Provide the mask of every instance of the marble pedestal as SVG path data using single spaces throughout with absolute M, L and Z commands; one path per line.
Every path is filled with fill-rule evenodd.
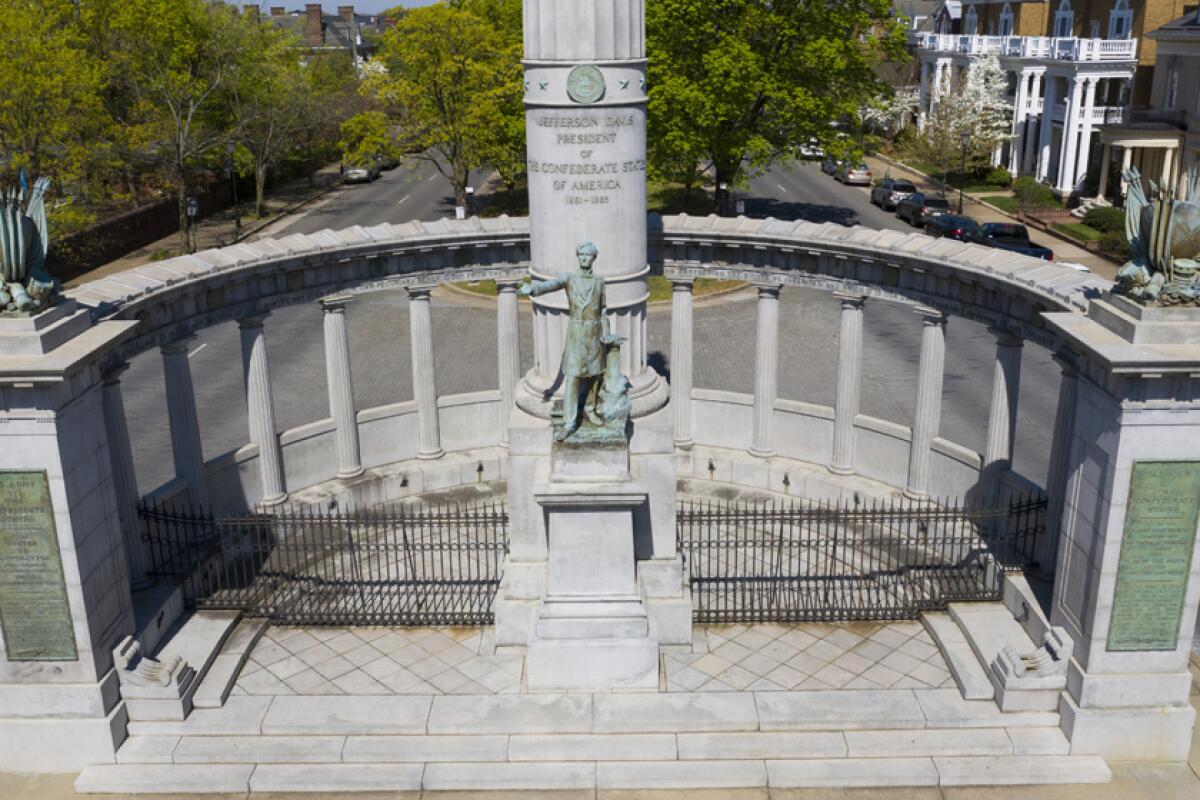
M 534 495 L 545 513 L 548 537 L 548 586 L 527 651 L 527 677 L 530 690 L 630 688 L 657 688 L 658 678 L 658 643 L 650 637 L 648 617 L 637 588 L 634 548 L 634 515 L 647 502 L 647 493 L 628 481 L 590 484 L 548 484 Z

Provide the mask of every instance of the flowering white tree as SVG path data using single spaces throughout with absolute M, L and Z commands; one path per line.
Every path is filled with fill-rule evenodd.
M 990 55 L 973 60 L 962 83 L 942 95 L 933 113 L 927 116 L 919 143 L 922 158 L 936 165 L 943 174 L 962 166 L 962 134 L 970 134 L 965 156 L 967 170 L 988 167 L 995 149 L 1009 138 L 1011 108 L 1007 98 L 1007 78 L 995 55 Z
M 864 127 L 881 132 L 890 138 L 907 124 L 910 115 L 916 112 L 919 101 L 919 91 L 917 87 L 902 87 L 890 92 L 881 94 L 873 98 L 860 109 L 859 116 Z

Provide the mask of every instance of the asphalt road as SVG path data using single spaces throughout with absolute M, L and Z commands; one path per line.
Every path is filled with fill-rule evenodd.
M 401 290 L 361 295 L 347 311 L 357 407 L 361 409 L 412 399 L 406 297 Z M 274 231 L 272 235 L 440 217 L 454 212 L 448 185 L 425 164 L 399 167 L 374 184 L 344 188 L 303 216 Z M 781 296 L 779 396 L 832 406 L 836 379 L 839 304 L 829 293 L 787 287 Z M 921 324 L 909 305 L 873 300 L 865 307 L 862 413 L 908 425 L 913 415 Z M 266 325 L 277 420 L 282 431 L 328 416 L 320 309 L 314 303 L 277 310 Z M 893 216 L 870 205 L 865 188 L 841 186 L 811 163 L 757 177 L 745 194 L 750 215 L 908 229 Z M 237 326 L 228 322 L 200 333 L 190 354 L 206 459 L 240 447 L 248 439 Z M 985 444 L 995 340 L 981 325 L 953 317 L 948 327 L 941 435 L 979 451 Z M 494 388 L 497 382 L 495 312 L 436 297 L 432 307 L 438 391 L 450 394 Z M 696 386 L 750 393 L 753 383 L 755 306 L 751 292 L 729 301 L 695 309 Z M 140 488 L 145 493 L 172 477 L 172 469 L 160 356 L 153 352 L 135 358 L 123 382 Z M 1045 349 L 1029 344 L 1024 351 L 1015 455 L 1015 469 L 1040 483 L 1045 479 L 1060 375 Z M 647 317 L 651 363 L 669 377 L 670 308 L 655 307 Z M 530 315 L 521 314 L 523 369 L 531 367 L 532 337 Z

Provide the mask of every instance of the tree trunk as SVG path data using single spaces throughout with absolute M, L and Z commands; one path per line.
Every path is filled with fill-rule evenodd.
M 255 183 L 256 192 L 255 209 L 256 217 L 260 219 L 264 216 L 265 192 L 265 187 L 267 176 L 267 165 L 264 163 L 256 163 L 255 168 Z
M 187 212 L 187 190 L 186 181 L 181 178 L 178 183 L 177 196 L 182 252 L 187 255 L 194 251 Z
M 729 200 L 732 188 L 732 175 L 733 171 L 717 165 L 715 171 L 714 211 L 719 215 L 723 215 L 728 212 Z M 726 188 L 722 189 L 723 184 Z

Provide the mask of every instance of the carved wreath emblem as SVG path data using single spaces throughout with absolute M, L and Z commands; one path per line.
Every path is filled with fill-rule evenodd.
M 569 74 L 567 84 L 568 95 L 574 102 L 582 104 L 592 104 L 603 98 L 605 93 L 605 82 L 602 73 L 595 65 L 582 65 L 574 68 Z

